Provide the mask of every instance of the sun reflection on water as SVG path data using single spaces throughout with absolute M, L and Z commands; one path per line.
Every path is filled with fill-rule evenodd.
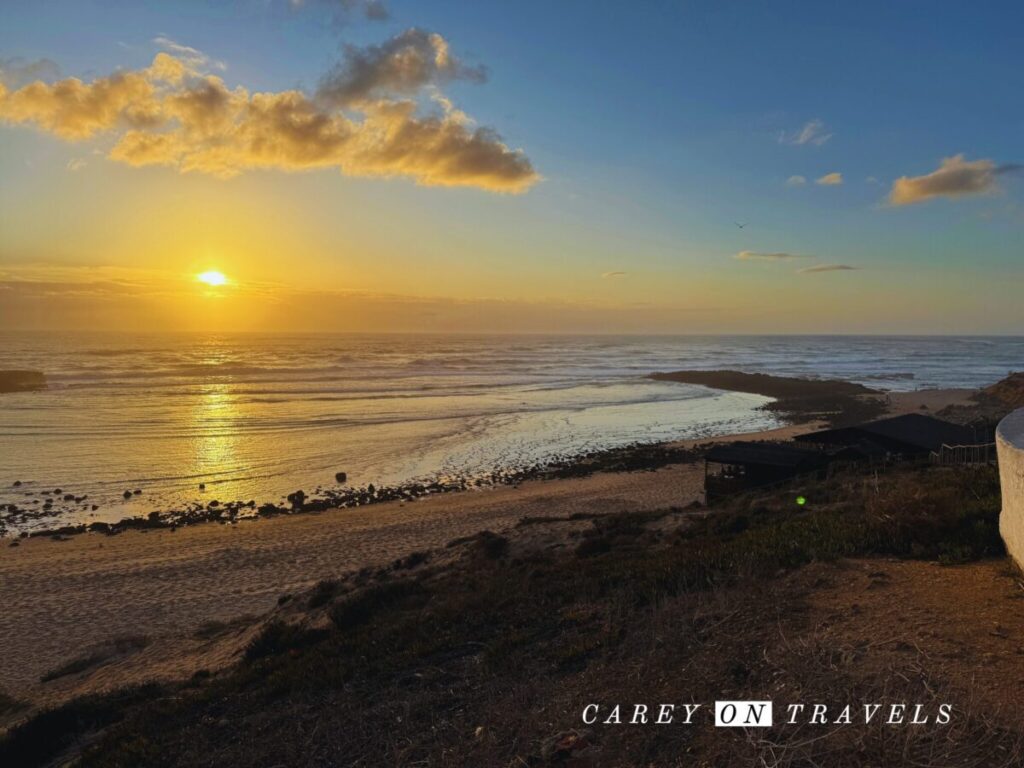
M 235 399 L 228 384 L 209 384 L 204 386 L 193 413 L 195 474 L 206 477 L 219 474 L 231 469 L 235 463 L 239 437 L 237 430 L 239 414 Z

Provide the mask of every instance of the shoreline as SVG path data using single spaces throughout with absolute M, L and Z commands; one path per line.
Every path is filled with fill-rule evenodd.
M 36 510 L 8 505 L 0 522 L 0 542 L 6 539 L 47 538 L 58 540 L 90 532 L 113 536 L 132 530 L 172 529 L 210 523 L 235 525 L 240 522 L 342 509 L 347 510 L 396 502 L 411 502 L 440 495 L 518 485 L 523 482 L 583 476 L 590 473 L 620 469 L 640 469 L 698 460 L 706 448 L 737 436 L 728 433 L 697 438 L 634 443 L 513 469 L 495 468 L 480 477 L 414 479 L 398 485 L 350 487 L 337 490 L 318 487 L 311 495 L 298 488 L 287 496 L 288 507 L 279 503 L 235 500 L 191 504 L 181 509 L 155 510 L 144 516 L 127 517 L 114 522 L 101 521 L 49 526 L 33 530 L 14 531 L 8 524 L 19 514 L 23 523 L 31 517 L 38 520 L 50 513 L 48 505 Z M 860 421 L 921 409 L 938 410 L 949 405 L 969 407 L 977 390 L 945 389 L 886 392 L 838 379 L 807 379 L 745 373 L 729 370 L 652 373 L 646 378 L 699 385 L 718 391 L 750 393 L 775 398 L 762 408 L 776 415 L 781 427 L 805 426 L 808 430 Z M 899 403 L 913 403 L 905 408 Z
M 699 446 L 732 441 L 785 440 L 816 427 L 814 423 L 799 423 L 765 431 L 660 444 L 653 450 L 663 458 L 680 457 L 687 460 L 653 467 L 638 459 L 634 465 L 577 466 L 576 475 L 535 479 L 479 490 L 431 495 L 413 502 L 393 501 L 358 507 L 258 518 L 250 525 L 195 525 L 128 531 L 119 536 L 79 535 L 56 541 L 41 536 L 22 539 L 17 547 L 0 546 L 0 579 L 10 595 L 0 616 L 0 691 L 35 704 L 53 704 L 84 692 L 117 687 L 152 678 L 182 678 L 225 661 L 218 648 L 195 640 L 195 628 L 212 623 L 224 624 L 273 609 L 282 595 L 298 593 L 321 581 L 364 569 L 385 566 L 418 551 L 443 550 L 453 540 L 487 531 L 509 531 L 525 519 L 567 519 L 672 509 L 681 514 L 703 495 L 703 468 L 692 452 Z M 108 646 L 112 638 L 146 637 L 146 648 L 84 676 L 72 675 L 41 684 L 40 678 L 84 649 Z M 902 395 L 890 405 L 895 411 L 910 412 L 925 404 L 965 402 L 971 391 L 955 390 Z
M 253 519 L 249 525 L 202 525 L 134 529 L 117 536 L 82 535 L 60 538 L 28 537 L 16 547 L 0 546 L 0 580 L 11 594 L 0 617 L 0 692 L 33 702 L 53 703 L 88 690 L 125 685 L 153 674 L 169 677 L 187 676 L 211 662 L 190 636 L 197 626 L 210 622 L 229 623 L 241 616 L 261 614 L 273 608 L 282 595 L 303 591 L 320 581 L 363 569 L 383 566 L 417 551 L 443 549 L 453 540 L 486 531 L 510 530 L 525 518 L 567 518 L 686 507 L 703 496 L 703 468 L 696 460 L 655 468 L 624 468 L 609 471 L 595 470 L 574 476 L 526 480 L 518 484 L 428 496 L 415 502 L 393 501 L 346 509 L 336 509 Z M 42 684 L 39 678 L 84 648 L 99 648 L 114 638 L 140 635 L 148 639 L 147 647 L 123 664 L 105 666 L 82 682 L 73 676 Z M 773 430 L 725 436 L 717 440 L 787 440 L 809 426 L 789 425 Z M 683 440 L 670 447 L 686 453 L 705 440 Z

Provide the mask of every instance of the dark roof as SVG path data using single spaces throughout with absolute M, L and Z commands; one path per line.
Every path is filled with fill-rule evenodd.
M 809 464 L 816 465 L 824 463 L 824 457 L 818 452 L 780 444 L 734 443 L 727 445 L 721 445 L 711 448 L 705 455 L 706 461 L 725 464 L 739 464 L 781 467 L 798 467 Z
M 799 441 L 850 445 L 865 441 L 880 440 L 885 443 L 906 446 L 921 450 L 938 450 L 943 444 L 956 445 L 971 444 L 976 442 L 973 431 L 965 427 L 922 414 L 905 414 L 849 427 L 818 431 L 795 437 Z
M 840 449 L 832 451 L 828 454 L 832 459 L 863 458 L 883 458 L 887 453 L 885 448 L 877 443 L 866 439 L 846 444 Z

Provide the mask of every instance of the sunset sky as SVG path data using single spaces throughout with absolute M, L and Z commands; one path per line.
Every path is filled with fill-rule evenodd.
M 223 2 L 5 1 L 0 9 L 0 329 L 718 333 L 1019 333 L 1024 331 L 1024 8 L 1020 2 L 648 2 L 418 2 L 398 0 L 227 0 Z M 224 284 L 196 277 L 211 270 L 227 276 Z

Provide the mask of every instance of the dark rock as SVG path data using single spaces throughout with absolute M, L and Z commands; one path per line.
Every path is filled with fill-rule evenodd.
M 0 393 L 31 391 L 41 390 L 46 388 L 45 376 L 42 372 L 30 370 L 1 370 L 0 375 Z
M 13 487 L 19 487 L 22 485 L 22 481 L 18 480 L 17 480 L 13 482 Z
M 343 484 L 347 482 L 347 473 L 343 472 L 339 472 L 335 474 L 335 479 L 337 483 Z
M 132 497 L 132 493 L 130 490 L 126 490 L 123 494 L 123 498 L 125 499 L 129 499 Z

